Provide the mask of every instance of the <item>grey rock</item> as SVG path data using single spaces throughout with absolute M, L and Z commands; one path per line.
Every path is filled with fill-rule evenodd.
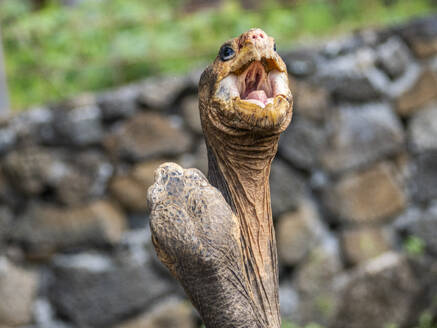
M 76 205 L 82 203 L 88 202 L 94 199 L 102 197 L 106 191 L 108 182 L 112 175 L 113 171 L 113 167 L 108 160 L 101 153 L 91 150 L 76 153 L 72 156 L 71 154 L 66 154 L 58 164 L 52 168 L 52 174 L 51 185 L 55 192 L 56 200 L 65 205 Z
M 371 29 L 365 29 L 359 30 L 355 33 L 355 37 L 359 39 L 359 45 L 362 47 L 374 47 L 378 44 L 381 43 L 382 37 L 379 30 L 370 28 Z
M 12 187 L 14 183 L 8 180 L 11 180 L 3 173 L 1 169 L 0 170 L 0 203 L 5 205 L 9 207 L 10 209 L 15 208 L 16 208 L 18 204 L 22 201 L 22 195 L 18 193 L 19 192 Z
M 104 120 L 112 120 L 129 117 L 133 115 L 138 108 L 137 100 L 140 90 L 140 86 L 132 84 L 127 86 L 105 92 L 101 94 L 97 97 L 97 102 L 100 107 L 102 111 L 102 116 Z
M 322 160 L 324 167 L 331 172 L 339 172 L 359 167 L 381 158 L 398 152 L 403 148 L 404 134 L 400 121 L 394 114 L 389 105 L 384 103 L 371 103 L 366 105 L 354 106 L 342 106 L 330 116 L 327 141 L 323 149 Z
M 70 269 L 77 270 L 85 270 L 97 273 L 104 272 L 109 270 L 113 267 L 113 263 L 112 259 L 108 256 L 96 253 L 87 252 L 71 255 L 55 255 L 52 260 L 52 264 L 57 268 L 61 268 L 66 270 Z
M 205 142 L 202 140 L 199 144 L 194 155 L 195 159 L 193 167 L 200 169 L 206 175 L 208 171 L 208 161 L 207 148 Z
M 47 326 L 49 326 L 54 316 L 54 312 L 49 301 L 43 298 L 39 298 L 35 300 L 35 301 L 33 309 L 33 313 L 35 318 L 36 323 L 40 325 L 43 324 L 47 324 Z
M 391 79 L 395 79 L 404 74 L 411 59 L 409 54 L 409 50 L 399 37 L 396 36 L 389 39 L 378 47 L 376 51 L 377 53 L 377 63 Z
M 200 79 L 202 72 L 203 74 L 204 68 L 210 63 L 203 63 L 205 64 L 199 63 L 199 64 L 198 68 L 197 68 L 192 71 L 188 73 L 186 83 L 187 89 L 192 91 L 197 92 L 198 86 Z
M 349 52 L 354 48 L 356 47 L 356 42 L 357 40 L 352 37 L 349 37 L 345 38 L 341 38 L 333 40 L 331 40 L 325 44 L 322 50 L 322 54 L 326 57 L 329 58 L 333 58 L 341 55 L 345 53 Z
M 79 327 L 109 326 L 119 322 L 127 316 L 144 311 L 162 297 L 172 292 L 172 286 L 167 281 L 163 280 L 148 267 L 123 267 L 101 272 L 92 272 L 80 269 L 56 269 L 55 274 L 55 280 L 50 289 L 49 297 L 58 312 L 71 320 Z
M 315 55 L 315 51 L 310 50 L 304 51 L 306 50 L 302 50 L 284 54 L 282 57 L 286 63 L 288 72 L 293 76 L 298 77 L 306 77 L 312 75 L 316 71 L 317 65 L 317 58 Z
M 431 69 L 436 73 L 437 73 L 437 56 L 436 56 L 431 60 L 430 65 Z
M 76 156 L 76 168 L 84 174 L 88 174 L 91 178 L 91 181 L 89 185 L 89 195 L 96 197 L 102 197 L 106 189 L 107 183 L 113 172 L 113 168 L 109 160 L 100 153 L 93 151 L 87 151 L 82 153 L 81 153 Z
M 324 146 L 326 139 L 326 132 L 323 126 L 302 117 L 296 116 L 291 125 L 281 136 L 279 144 L 279 153 L 286 159 L 298 167 L 304 169 L 309 170 L 319 165 L 319 155 Z
M 417 208 L 410 208 L 393 223 L 396 229 L 403 237 L 410 236 L 414 236 L 419 238 L 424 241 L 426 249 L 435 256 L 437 256 L 437 204 L 433 204 L 424 210 Z
M 143 213 L 130 213 L 128 216 L 129 228 L 134 230 L 131 231 L 136 231 L 141 230 L 145 228 L 148 228 L 148 218 L 147 214 Z
M 431 15 L 431 16 L 419 18 L 409 23 L 398 29 L 398 31 L 419 58 L 426 58 L 436 54 L 437 52 L 437 20 L 435 15 Z
M 20 141 L 22 140 L 26 140 L 31 143 L 45 142 L 51 140 L 55 137 L 54 134 L 54 130 L 52 124 L 54 115 L 50 109 L 46 107 L 35 107 L 21 113 L 13 118 L 11 121 L 11 124 L 16 132 L 17 137 Z
M 32 304 L 36 296 L 38 281 L 38 275 L 31 271 L 25 270 L 16 266 L 4 257 L 0 257 L 0 297 L 3 301 L 0 304 L 0 326 L 17 326 L 29 324 L 32 318 Z
M 157 159 L 144 161 L 137 164 L 132 168 L 130 175 L 136 182 L 140 184 L 147 189 L 154 183 L 154 173 L 157 168 L 163 163 L 169 161 L 164 158 L 159 158 Z
M 147 196 L 147 187 L 139 181 L 130 175 L 117 175 L 112 178 L 110 183 L 109 190 L 111 194 L 122 206 L 126 211 L 136 213 L 145 213 L 147 210 L 147 203 L 145 200 Z
M 75 328 L 68 324 L 59 320 L 55 316 L 55 312 L 50 302 L 45 298 L 39 298 L 34 302 L 33 311 L 33 315 L 35 323 L 37 328 Z
M 96 94 L 90 92 L 86 92 L 70 98 L 68 98 L 60 102 L 53 105 L 52 108 L 57 109 L 69 109 L 69 110 L 82 107 L 95 106 L 96 104 Z
M 160 302 L 144 313 L 141 314 L 116 326 L 116 328 L 171 328 L 175 327 L 182 328 L 193 328 L 197 327 L 195 317 L 191 306 L 184 300 L 180 300 L 174 297 L 171 297 Z
M 345 101 L 359 101 L 357 102 L 372 100 L 380 98 L 380 93 L 378 89 L 374 86 L 370 82 L 368 77 L 349 77 L 335 80 L 336 86 L 332 91 L 335 98 Z
M 405 84 L 406 88 L 397 91 L 401 91 L 395 97 L 396 110 L 399 115 L 407 117 L 421 109 L 428 104 L 437 99 L 437 88 L 434 87 L 437 85 L 437 74 L 430 69 L 426 68 L 426 69 L 419 70 L 419 74 L 411 74 L 412 76 Z
M 319 245 L 311 250 L 306 259 L 297 269 L 294 284 L 299 296 L 299 302 L 298 313 L 296 319 L 298 323 L 305 324 L 315 322 L 324 326 L 330 324 L 337 313 L 340 300 L 338 292 L 336 277 L 343 269 L 340 256 L 340 251 L 338 242 L 333 236 L 328 236 L 323 239 Z
M 349 264 L 354 265 L 364 262 L 372 258 L 374 258 L 390 250 L 391 243 L 389 231 L 380 227 L 356 227 L 352 228 L 344 229 L 341 233 L 342 246 L 345 257 Z
M 376 36 L 373 31 L 368 31 L 361 34 L 357 33 L 353 35 L 348 35 L 348 36 L 331 40 L 324 44 L 321 52 L 325 58 L 332 58 L 352 53 L 366 46 L 371 46 L 376 42 L 375 38 Z
M 165 76 L 163 77 L 155 77 L 149 78 L 142 82 L 140 89 L 140 93 L 137 100 L 144 106 L 155 109 L 163 110 L 168 109 L 187 86 L 187 78 L 183 76 Z
M 109 162 L 101 153 L 91 150 L 72 153 L 64 151 L 60 149 L 52 149 L 35 146 L 26 146 L 28 147 L 19 148 L 9 153 L 6 157 L 3 164 L 5 175 L 15 189 L 25 194 L 32 195 L 40 195 L 45 193 L 44 197 L 52 201 L 58 201 L 64 204 L 72 205 L 91 200 L 103 196 L 106 189 L 107 182 L 111 176 L 113 170 L 112 166 Z M 5 198 L 12 196 L 6 185 L 3 193 L 0 187 L 0 199 L 5 192 Z
M 101 122 L 101 113 L 100 108 L 92 104 L 71 109 L 59 109 L 54 111 L 54 127 L 57 138 L 53 143 L 70 144 L 77 146 L 86 146 L 96 144 L 103 138 L 103 128 Z
M 281 317 L 286 318 L 290 320 L 294 320 L 298 308 L 299 300 L 299 296 L 296 291 L 293 287 L 291 283 L 286 282 L 279 285 L 279 291 L 280 309 Z
M 25 194 L 30 195 L 41 193 L 50 180 L 52 170 L 56 163 L 54 155 L 44 148 L 36 146 L 27 146 L 22 148 L 18 148 L 8 153 L 4 160 L 3 164 L 4 174 L 14 184 L 14 188 Z
M 124 158 L 133 161 L 138 161 L 155 157 L 164 156 L 175 156 L 185 152 L 190 147 L 191 141 L 189 135 L 181 129 L 177 121 L 173 121 L 162 115 L 151 112 L 146 112 L 135 115 L 118 127 L 116 131 L 105 139 L 105 145 L 110 154 L 115 158 Z
M 197 145 L 195 149 L 194 153 L 184 153 L 178 158 L 177 163 L 183 167 L 192 168 L 196 168 L 202 171 L 206 176 L 208 171 L 208 165 L 207 150 L 205 142 L 203 138 L 202 138 Z
M 133 264 L 140 266 L 145 266 L 151 263 L 151 256 L 149 250 L 151 247 L 151 233 L 148 218 L 142 216 L 143 225 L 146 225 L 141 228 L 133 230 L 128 230 L 124 233 L 120 244 L 121 246 L 117 252 L 117 261 L 123 265 Z
M 409 123 L 408 128 L 408 138 L 411 145 L 413 149 L 420 152 L 430 150 L 437 150 L 437 102 L 426 107 L 415 114 L 414 114 Z
M 414 163 L 415 163 L 412 176 L 410 180 L 410 185 L 415 199 L 422 202 L 430 201 L 437 198 L 437 151 L 430 151 L 428 152 L 422 153 L 416 156 Z
M 337 181 L 328 187 L 324 192 L 324 201 L 326 206 L 341 222 L 348 223 L 357 223 L 384 222 L 387 218 L 392 218 L 406 207 L 407 201 L 407 197 L 402 184 L 398 180 L 393 166 L 390 163 L 382 162 L 360 171 L 354 171 L 344 175 Z
M 349 275 L 348 282 L 344 285 L 338 314 L 330 327 L 341 328 L 357 328 L 380 327 L 390 324 L 396 325 L 402 327 L 408 319 L 416 296 L 419 290 L 418 282 L 412 272 L 406 258 L 401 255 L 390 252 L 382 255 L 364 264 Z
M 373 80 L 379 80 L 380 73 L 376 67 L 376 54 L 371 48 L 362 48 L 353 53 L 338 57 L 334 59 L 324 62 L 319 65 L 320 69 L 314 77 L 313 80 L 320 83 L 333 93 L 334 97 L 339 100 L 348 101 L 373 101 L 381 96 L 381 92 Z
M 185 121 L 189 127 L 192 131 L 198 134 L 202 134 L 202 130 L 199 111 L 198 104 L 199 101 L 197 96 L 193 95 L 184 98 L 181 102 L 181 107 L 182 111 Z
M 419 322 L 421 325 L 426 326 L 423 319 L 424 313 L 430 318 L 428 319 L 436 318 L 437 314 L 437 305 L 435 299 L 435 295 L 437 295 L 437 260 L 435 256 L 427 256 L 425 253 L 420 256 L 410 256 L 409 259 L 411 269 L 415 272 L 416 279 L 420 284 L 420 291 L 417 296 L 412 311 L 411 319 L 405 327 L 416 327 Z
M 326 89 L 305 81 L 295 80 L 290 81 L 293 98 L 293 108 L 295 115 L 291 128 L 293 128 L 295 122 L 295 118 L 300 116 L 318 122 L 323 122 L 326 118 L 329 112 L 330 102 L 330 95 Z
M 312 189 L 318 191 L 322 190 L 326 188 L 330 182 L 330 181 L 326 173 L 322 170 L 317 170 L 313 171 L 310 177 L 309 182 Z
M 114 205 L 106 201 L 95 201 L 85 206 L 67 208 L 35 203 L 29 206 L 24 212 L 16 221 L 12 229 L 11 237 L 13 241 L 23 246 L 28 257 L 45 259 L 49 258 L 58 251 L 63 251 L 96 248 L 103 248 L 117 243 L 121 240 L 123 232 L 126 227 L 126 219 L 121 211 Z
M 0 205 L 0 249 L 2 249 L 3 244 L 5 241 L 8 236 L 9 238 L 10 231 L 12 224 L 13 218 L 13 214 L 8 207 Z
M 273 216 L 276 217 L 282 213 L 291 210 L 296 209 L 306 192 L 304 178 L 282 160 L 278 158 L 274 160 L 272 165 L 270 179 L 271 201 Z
M 327 234 L 326 228 L 322 224 L 318 211 L 314 203 L 308 200 L 302 200 L 297 210 L 293 212 L 287 212 L 279 217 L 276 231 L 277 237 L 279 259 L 282 265 L 294 266 L 307 256 L 311 249 L 318 245 Z
M 411 90 L 417 82 L 422 72 L 422 68 L 417 62 L 413 61 L 409 61 L 401 75 L 400 75 L 395 78 L 391 78 L 386 72 L 380 71 L 375 71 L 373 82 L 374 86 L 379 90 L 379 92 L 390 99 L 397 99 L 404 94 Z
M 17 137 L 16 132 L 12 127 L 8 125 L 2 126 L 1 121 L 0 123 L 0 155 L 4 154 L 5 153 L 13 147 L 16 141 Z
M 430 15 L 425 17 L 419 18 L 411 22 L 405 24 L 398 29 L 402 36 L 408 38 L 415 38 L 413 37 L 432 39 L 437 37 L 437 27 L 436 14 Z
M 340 256 L 340 248 L 337 239 L 331 235 L 324 235 L 316 247 L 313 247 L 304 261 L 299 266 L 295 276 L 296 280 L 295 282 L 298 291 L 302 293 L 309 293 L 316 292 L 324 288 L 325 283 L 343 269 L 343 268 Z

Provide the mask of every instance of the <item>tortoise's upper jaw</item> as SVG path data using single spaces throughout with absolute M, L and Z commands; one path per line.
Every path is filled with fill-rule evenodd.
M 241 105 L 255 106 L 262 110 L 269 104 L 273 104 L 276 97 L 288 98 L 290 94 L 287 73 L 278 69 L 278 66 L 274 59 L 262 57 L 261 60 L 250 60 L 231 72 L 220 80 L 216 89 L 215 97 L 220 98 L 221 100 L 237 102 Z
M 274 41 L 259 29 L 252 29 L 224 45 L 231 46 L 235 53 L 234 57 L 224 62 L 219 56 L 213 64 L 218 74 L 213 97 L 215 101 L 219 103 L 223 110 L 238 113 L 255 124 L 260 123 L 264 126 L 276 125 L 291 110 L 292 100 L 285 64 L 274 49 Z

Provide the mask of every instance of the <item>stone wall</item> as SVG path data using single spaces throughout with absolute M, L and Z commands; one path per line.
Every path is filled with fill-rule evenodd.
M 366 31 L 317 46 L 283 54 L 289 70 L 295 97 L 295 114 L 291 126 L 282 137 L 271 175 L 272 202 L 277 234 L 280 265 L 280 293 L 283 316 L 301 324 L 315 322 L 334 328 L 355 328 L 410 327 L 437 314 L 437 20 L 437 16 L 378 31 Z M 151 245 L 146 212 L 146 187 L 152 183 L 154 169 L 164 161 L 175 161 L 186 167 L 196 167 L 206 172 L 206 151 L 203 143 L 197 107 L 196 87 L 199 71 L 186 76 L 153 78 L 98 94 L 88 94 L 60 104 L 32 109 L 0 122 L 0 327 L 115 327 L 119 328 L 150 327 L 199 327 L 199 321 L 180 289 L 155 258 Z

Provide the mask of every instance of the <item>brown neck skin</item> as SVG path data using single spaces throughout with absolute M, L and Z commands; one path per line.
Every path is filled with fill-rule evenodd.
M 278 277 L 276 245 L 271 209 L 269 179 L 271 163 L 277 151 L 279 134 L 265 135 L 256 135 L 248 130 L 247 134 L 236 136 L 224 136 L 219 133 L 208 133 L 207 143 L 209 164 L 208 179 L 211 184 L 219 189 L 233 210 L 240 222 L 242 252 L 246 278 L 249 285 L 247 287 L 251 295 L 255 306 L 263 316 L 267 327 L 280 327 L 278 291 Z

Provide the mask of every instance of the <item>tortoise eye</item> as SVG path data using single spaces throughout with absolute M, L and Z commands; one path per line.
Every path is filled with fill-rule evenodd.
M 276 51 L 276 44 L 275 42 L 273 47 L 274 51 Z
M 233 48 L 228 45 L 224 45 L 220 50 L 219 54 L 220 58 L 222 61 L 226 61 L 230 59 L 235 55 L 235 50 L 234 52 Z

